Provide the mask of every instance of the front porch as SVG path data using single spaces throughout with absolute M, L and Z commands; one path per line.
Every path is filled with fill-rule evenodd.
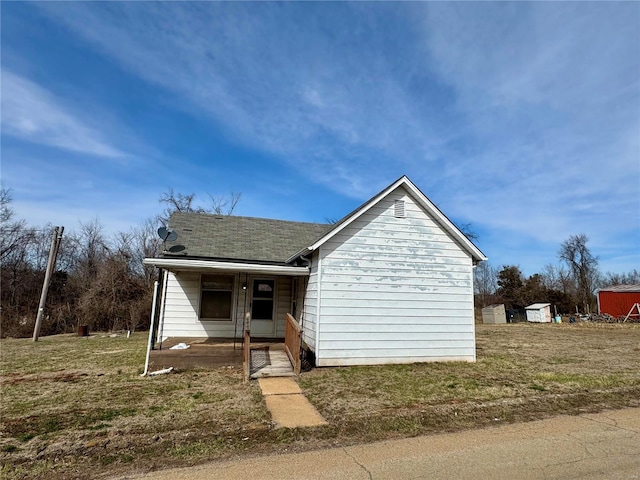
M 150 353 L 150 371 L 173 367 L 180 370 L 207 369 L 230 367 L 242 368 L 244 357 L 242 341 L 237 341 L 234 347 L 233 340 L 223 339 L 183 338 L 178 337 L 166 339 L 162 346 L 162 350 L 157 348 Z M 279 376 L 294 376 L 293 367 L 284 351 L 284 343 L 280 340 L 255 340 L 250 347 L 250 377 L 255 378 Z M 189 345 L 188 349 L 173 350 L 170 348 L 181 343 Z
M 286 323 L 285 341 L 278 339 L 251 338 L 249 329 L 245 331 L 244 339 L 222 339 L 195 337 L 174 337 L 166 339 L 154 349 L 150 351 L 149 362 L 149 370 L 153 371 L 171 367 L 181 370 L 221 368 L 226 367 L 242 367 L 247 378 L 281 377 L 294 376 L 300 372 L 300 328 L 293 317 L 287 314 Z M 174 349 L 170 348 L 180 344 L 186 344 L 190 348 L 182 349 Z

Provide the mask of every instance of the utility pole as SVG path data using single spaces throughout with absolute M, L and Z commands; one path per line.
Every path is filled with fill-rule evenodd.
M 44 282 L 39 305 L 35 324 L 34 328 L 33 339 L 34 342 L 38 341 L 47 296 L 48 290 L 55 267 L 56 260 L 64 228 L 63 226 L 59 227 L 55 227 L 53 231 L 52 241 L 46 269 Z

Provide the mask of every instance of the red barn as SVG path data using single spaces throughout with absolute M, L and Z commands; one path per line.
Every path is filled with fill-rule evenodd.
M 619 285 L 603 288 L 598 291 L 598 309 L 600 314 L 608 314 L 614 317 L 625 317 L 629 312 L 635 303 L 640 303 L 640 284 L 632 285 Z

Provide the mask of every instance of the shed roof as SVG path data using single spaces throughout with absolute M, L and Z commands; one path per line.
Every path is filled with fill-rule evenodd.
M 287 259 L 294 253 L 323 235 L 332 226 L 328 224 L 307 223 L 249 217 L 213 215 L 209 214 L 176 212 L 170 218 L 170 228 L 179 235 L 174 242 L 167 242 L 165 257 L 191 257 L 285 264 Z
M 551 305 L 550 303 L 535 303 L 526 307 L 525 306 L 525 310 L 532 310 L 541 309 Z
M 504 310 L 504 304 L 492 304 L 482 308 L 485 309 L 496 309 L 503 308 Z
M 615 292 L 636 293 L 640 293 L 640 284 L 632 284 L 628 285 L 615 285 L 602 288 L 598 291 Z

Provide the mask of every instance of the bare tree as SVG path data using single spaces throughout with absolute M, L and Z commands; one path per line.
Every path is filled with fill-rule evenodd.
M 487 260 L 477 265 L 474 271 L 474 285 L 476 296 L 480 304 L 476 306 L 483 308 L 492 303 L 495 297 L 495 294 L 498 287 L 497 281 L 498 275 L 497 269 L 491 266 Z
M 569 271 L 566 270 L 562 265 L 556 266 L 551 264 L 547 264 L 543 268 L 540 274 L 543 285 L 549 290 L 554 290 L 562 292 L 565 294 L 575 294 L 576 286 Z
M 199 205 L 195 205 L 196 193 L 184 194 L 175 192 L 171 187 L 169 190 L 161 194 L 159 201 L 165 205 L 164 210 L 157 217 L 158 221 L 168 227 L 170 216 L 176 212 L 210 213 L 220 215 L 232 215 L 241 198 L 241 193 L 232 192 L 229 197 L 223 195 L 215 196 L 208 194 L 211 203 L 206 207 Z
M 14 220 L 15 213 L 11 206 L 13 199 L 11 195 L 11 190 L 4 187 L 0 187 L 0 260 L 5 261 L 7 257 L 17 250 L 24 250 L 33 239 L 34 234 L 33 229 L 28 228 L 25 220 Z
M 101 264 L 108 257 L 110 250 L 105 236 L 103 227 L 97 219 L 93 219 L 86 223 L 80 222 L 80 228 L 78 233 L 74 236 L 72 240 L 75 244 L 75 264 L 72 268 L 80 281 L 87 285 L 96 278 Z
M 598 264 L 598 258 L 593 256 L 587 246 L 588 238 L 585 234 L 571 235 L 562 245 L 558 253 L 559 258 L 566 263 L 572 274 L 573 278 L 577 285 L 577 289 L 578 299 L 581 303 L 584 311 L 594 306 L 594 289 L 597 283 L 599 273 L 597 268 Z
M 626 273 L 617 273 L 607 272 L 602 278 L 602 279 L 599 285 L 603 287 L 615 285 L 625 285 L 640 284 L 640 271 L 636 269 Z
M 139 225 L 131 228 L 128 232 L 121 232 L 116 235 L 114 242 L 116 248 L 129 262 L 130 271 L 135 275 L 144 279 L 148 285 L 152 285 L 155 278 L 155 267 L 142 264 L 143 259 L 157 256 L 160 251 L 163 243 L 156 233 L 157 225 L 156 219 L 152 218 L 148 218 Z
M 457 226 L 460 231 L 470 240 L 472 241 L 476 241 L 479 239 L 479 235 L 472 229 L 472 224 L 470 223 L 463 223 L 459 225 L 457 225 Z
M 206 212 L 203 208 L 194 206 L 195 193 L 185 194 L 174 192 L 173 188 L 170 189 L 162 193 L 159 199 L 160 203 L 165 205 L 164 209 L 158 216 L 159 221 L 166 226 L 168 226 L 170 215 L 176 212 L 191 212 L 202 213 Z
M 229 197 L 222 195 L 214 196 L 208 193 L 210 200 L 210 208 L 206 211 L 220 215 L 232 215 L 235 209 L 241 198 L 241 193 L 232 192 Z

